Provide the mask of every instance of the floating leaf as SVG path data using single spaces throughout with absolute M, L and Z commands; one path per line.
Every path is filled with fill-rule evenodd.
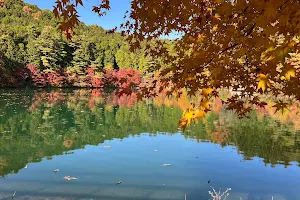
M 79 178 L 68 176 L 64 176 L 63 180 L 64 179 L 69 181 L 72 180 L 77 180 Z

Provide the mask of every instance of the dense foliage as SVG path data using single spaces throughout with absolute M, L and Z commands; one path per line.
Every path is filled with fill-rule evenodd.
M 48 86 L 63 87 L 69 86 L 82 87 L 102 87 L 104 82 L 109 82 L 102 78 L 114 75 L 113 79 L 118 81 L 110 84 L 119 86 L 123 84 L 123 79 L 132 79 L 128 84 L 138 83 L 141 79 L 140 76 L 152 62 L 151 58 L 146 56 L 143 49 L 133 53 L 129 51 L 129 45 L 120 34 L 107 34 L 103 28 L 95 25 L 87 26 L 82 23 L 74 30 L 72 40 L 66 40 L 64 36 L 57 29 L 58 21 L 50 10 L 41 10 L 37 7 L 33 5 L 25 3 L 21 0 L 5 0 L 0 9 L 0 86 L 18 86 L 31 83 L 33 85 L 40 87 Z M 114 72 L 109 70 L 120 70 L 120 72 Z M 127 77 L 123 76 L 131 75 Z

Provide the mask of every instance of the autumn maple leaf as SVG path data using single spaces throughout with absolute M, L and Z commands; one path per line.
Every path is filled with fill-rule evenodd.
M 213 91 L 213 89 L 211 88 L 206 88 L 202 89 L 202 95 L 207 96 L 211 95 Z
M 100 13 L 100 8 L 96 6 L 93 6 L 92 11 L 98 14 Z
M 276 108 L 275 113 L 279 111 L 281 111 L 283 115 L 284 110 L 287 109 L 288 109 L 288 103 L 281 101 L 283 100 L 278 100 L 280 101 L 277 101 L 275 105 L 271 107 L 273 107 Z
M 203 109 L 209 111 L 210 110 L 210 106 L 211 102 L 207 99 L 203 99 L 202 101 L 201 99 L 200 105 Z
M 196 108 L 194 104 L 193 104 L 186 110 L 185 110 L 180 121 L 179 122 L 179 126 L 183 131 L 185 130 L 187 126 L 189 126 L 191 122 L 199 119 L 204 117 L 205 113 L 206 113 L 205 110 Z
M 214 18 L 218 20 L 221 20 L 221 16 L 219 14 L 215 14 Z
M 269 76 L 264 74 L 260 74 L 258 78 L 257 77 L 258 85 L 258 90 L 261 89 L 262 89 L 263 93 L 266 89 L 266 88 L 271 86 L 271 84 L 269 80 Z
M 287 65 L 283 70 L 283 79 L 290 80 L 292 76 L 293 77 L 296 77 L 296 71 L 294 67 L 290 65 Z

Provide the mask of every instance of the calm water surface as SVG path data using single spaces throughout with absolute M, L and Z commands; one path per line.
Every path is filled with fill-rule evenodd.
M 170 101 L 159 99 L 137 103 L 134 95 L 127 97 L 118 98 L 113 94 L 107 94 L 94 90 L 57 90 L 53 91 L 35 90 L 14 90 L 2 89 L 0 95 L 0 199 L 12 199 L 12 195 L 17 190 L 14 199 L 122 199 L 177 199 L 183 200 L 186 193 L 188 200 L 210 199 L 208 192 L 211 186 L 225 190 L 228 187 L 233 188 L 228 199 L 273 199 L 300 199 L 300 144 L 297 120 L 298 114 L 285 121 L 258 111 L 251 113 L 248 119 L 238 119 L 233 113 L 226 111 L 215 102 L 213 111 L 205 119 L 193 125 L 183 134 L 176 129 L 182 112 L 182 102 Z M 79 179 L 72 181 L 63 180 L 64 175 L 75 177 Z M 57 174 L 52 171 L 59 168 Z M 164 164 L 171 164 L 171 166 L 161 166 Z

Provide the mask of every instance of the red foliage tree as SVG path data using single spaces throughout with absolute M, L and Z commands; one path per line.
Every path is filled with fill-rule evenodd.
M 105 72 L 104 74 L 103 81 L 106 86 L 110 86 L 116 88 L 118 88 L 120 93 L 125 93 L 130 94 L 134 88 L 138 87 L 142 80 L 142 78 L 140 72 L 136 70 L 130 69 L 122 69 L 120 70 L 110 70 Z

